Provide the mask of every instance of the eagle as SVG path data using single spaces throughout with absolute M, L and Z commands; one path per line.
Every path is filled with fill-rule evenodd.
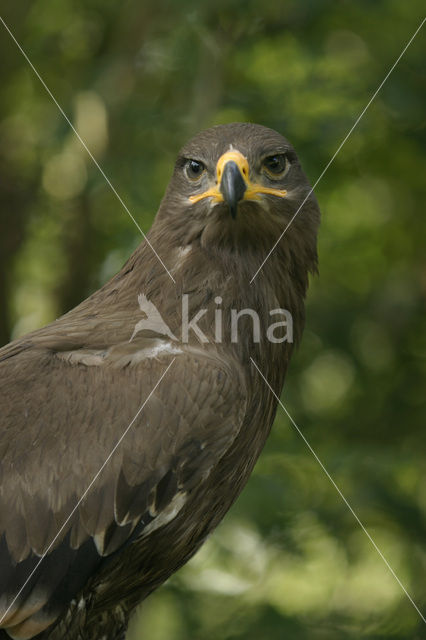
M 280 133 L 260 125 L 235 123 L 215 126 L 196 135 L 179 152 L 171 178 L 150 231 L 116 276 L 76 307 L 52 323 L 4 346 L 0 352 L 0 639 L 79 640 L 123 640 L 133 609 L 194 555 L 221 520 L 244 487 L 269 434 L 278 403 L 258 373 L 257 366 L 278 395 L 281 391 L 292 351 L 301 338 L 309 274 L 317 271 L 318 204 L 292 145 Z M 278 322 L 271 326 L 279 309 L 292 315 L 292 340 Z

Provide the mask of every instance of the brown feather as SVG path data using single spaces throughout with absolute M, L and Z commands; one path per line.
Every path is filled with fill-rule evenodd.
M 236 124 L 216 127 L 198 135 L 183 150 L 148 238 L 175 277 L 173 283 L 148 245 L 143 242 L 113 280 L 59 320 L 0 349 L 1 411 L 0 420 L 0 565 L 6 569 L 0 581 L 0 609 L 8 606 L 45 549 L 49 552 L 3 624 L 19 624 L 12 633 L 27 637 L 57 620 L 40 638 L 52 640 L 91 640 L 123 634 L 131 609 L 193 555 L 241 491 L 265 442 L 275 414 L 276 402 L 249 362 L 252 356 L 276 391 L 280 391 L 294 344 L 273 344 L 265 338 L 269 310 L 280 307 L 292 312 L 296 343 L 302 335 L 308 273 L 316 271 L 316 236 L 319 219 L 318 205 L 312 193 L 253 284 L 249 281 L 310 189 L 291 145 L 278 133 L 256 125 Z M 189 205 L 194 188 L 182 170 L 186 157 L 201 160 L 210 170 L 231 144 L 245 154 L 255 174 L 265 153 L 287 152 L 292 166 L 283 182 L 289 198 L 264 197 L 263 204 L 242 201 L 235 221 L 224 203 L 212 208 L 205 200 Z M 254 343 L 248 325 L 241 331 L 239 342 L 231 343 L 230 308 L 257 310 L 263 334 L 259 343 Z M 202 345 L 192 333 L 187 345 L 169 336 L 180 336 L 182 294 L 189 294 L 189 314 L 191 318 L 202 308 L 207 311 L 198 324 L 210 341 Z M 143 316 L 137 299 L 141 293 L 157 308 L 171 332 L 162 336 L 160 324 L 134 331 Z M 170 369 L 69 521 L 69 515 L 170 363 Z M 215 296 L 221 295 L 224 320 L 222 344 L 214 343 Z

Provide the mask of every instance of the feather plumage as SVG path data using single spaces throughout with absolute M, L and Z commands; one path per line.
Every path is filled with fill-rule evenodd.
M 273 344 L 264 337 L 255 343 L 246 327 L 237 343 L 232 342 L 229 318 L 224 321 L 222 342 L 215 341 L 215 297 L 220 294 L 224 311 L 251 307 L 259 314 L 262 330 L 267 326 L 267 309 L 282 307 L 292 311 L 297 340 L 303 328 L 303 301 L 310 271 L 316 270 L 317 203 L 312 195 L 267 264 L 257 282 L 250 285 L 250 278 L 309 188 L 295 156 L 286 180 L 287 190 L 300 196 L 280 201 L 272 196 L 261 203 L 241 202 L 240 213 L 233 221 L 224 203 L 212 209 L 205 201 L 190 206 L 188 197 L 194 187 L 183 177 L 184 158 L 198 157 L 211 167 L 230 144 L 244 152 L 255 172 L 263 155 L 275 148 L 292 150 L 288 142 L 277 133 L 255 125 L 227 125 L 200 134 L 183 149 L 149 237 L 152 244 L 169 263 L 176 282 L 172 282 L 146 243 L 140 246 L 117 276 L 75 309 L 53 323 L 0 349 L 0 568 L 0 626 L 13 638 L 76 639 L 122 638 L 130 612 L 147 595 L 193 555 L 241 491 L 266 440 L 277 404 L 251 367 L 250 356 L 254 357 L 279 392 L 294 344 Z M 190 317 L 205 308 L 200 327 L 210 341 L 205 345 L 192 333 L 187 343 L 180 339 L 182 296 L 188 294 Z M 47 553 L 23 590 L 19 591 L 47 549 Z M 147 320 L 153 306 L 159 315 Z M 116 445 L 130 424 L 124 440 Z M 170 364 L 165 378 L 156 385 Z

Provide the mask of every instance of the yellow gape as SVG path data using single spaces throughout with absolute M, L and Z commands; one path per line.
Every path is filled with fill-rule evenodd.
M 224 199 L 220 189 L 221 181 L 225 165 L 229 162 L 234 162 L 238 167 L 240 171 L 247 188 L 242 199 L 245 200 L 260 200 L 260 194 L 267 194 L 274 195 L 278 197 L 286 197 L 287 193 L 286 189 L 278 189 L 264 186 L 259 183 L 252 182 L 249 177 L 249 164 L 247 158 L 237 150 L 231 150 L 224 153 L 219 159 L 216 166 L 216 181 L 215 185 L 204 192 L 200 194 L 190 196 L 189 199 L 193 204 L 205 198 L 211 197 L 214 202 L 222 202 Z

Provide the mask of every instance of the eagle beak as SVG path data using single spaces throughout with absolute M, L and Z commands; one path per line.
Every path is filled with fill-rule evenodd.
M 265 186 L 259 183 L 250 181 L 250 168 L 247 158 L 236 149 L 230 149 L 221 156 L 218 161 L 216 167 L 216 183 L 207 190 L 203 192 L 189 196 L 190 203 L 195 203 L 206 198 L 211 198 L 213 203 L 226 202 L 234 219 L 236 216 L 238 204 L 241 200 L 259 201 L 263 193 L 283 198 L 287 197 L 287 190 Z
M 247 185 L 244 179 L 237 163 L 232 160 L 228 160 L 224 166 L 220 184 L 220 192 L 222 193 L 224 201 L 226 202 L 229 208 L 232 218 L 236 218 L 238 204 L 243 198 L 247 188 Z

